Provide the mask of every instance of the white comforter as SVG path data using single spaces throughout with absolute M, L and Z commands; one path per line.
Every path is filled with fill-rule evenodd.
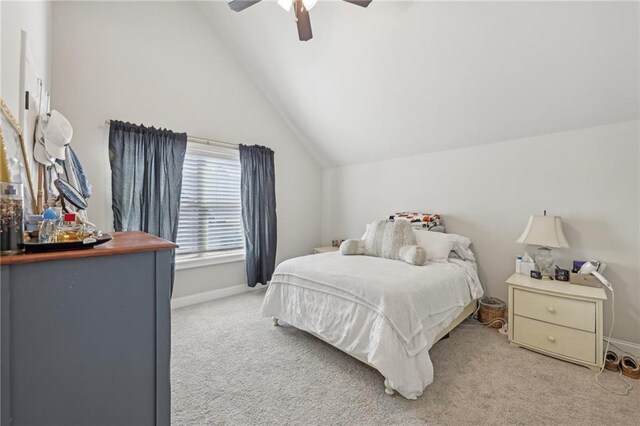
M 269 286 L 262 308 L 263 316 L 274 316 L 298 328 L 318 335 L 341 350 L 363 357 L 384 375 L 394 389 L 406 398 L 415 399 L 433 380 L 433 368 L 428 352 L 436 335 L 450 324 L 471 300 L 483 294 L 474 263 L 451 258 L 448 263 L 431 263 L 425 266 L 415 266 L 399 261 L 366 256 L 344 256 L 336 252 L 289 259 L 277 267 Z

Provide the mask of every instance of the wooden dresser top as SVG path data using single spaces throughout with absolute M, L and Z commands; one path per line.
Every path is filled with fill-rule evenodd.
M 113 239 L 107 243 L 88 249 L 62 251 L 43 253 L 34 253 L 28 254 L 24 253 L 4 256 L 0 256 L 0 265 L 18 264 L 80 258 L 117 255 L 144 252 L 169 250 L 179 247 L 174 243 L 144 232 L 139 232 L 116 232 L 111 234 Z

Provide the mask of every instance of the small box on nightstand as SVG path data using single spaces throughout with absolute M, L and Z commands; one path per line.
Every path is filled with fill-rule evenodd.
M 573 284 L 591 287 L 598 288 L 602 288 L 602 284 L 596 277 L 591 274 L 582 274 L 570 272 L 570 278 L 569 283 Z

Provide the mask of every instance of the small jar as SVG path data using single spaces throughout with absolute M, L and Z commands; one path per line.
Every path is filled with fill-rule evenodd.
M 23 188 L 22 184 L 14 183 L 0 183 L 0 255 L 8 255 L 22 252 L 24 247 L 23 220 Z

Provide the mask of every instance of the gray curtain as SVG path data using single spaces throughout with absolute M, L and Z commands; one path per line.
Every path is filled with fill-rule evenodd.
M 187 137 L 186 133 L 177 133 L 164 129 L 158 129 L 116 121 L 111 121 L 109 136 L 109 155 L 112 173 L 112 205 L 115 231 L 143 231 L 174 242 L 177 238 L 179 207 L 182 184 L 182 172 L 186 149 Z
M 251 146 L 240 145 L 241 182 L 242 216 L 245 238 L 246 266 L 248 285 L 253 288 L 257 283 L 267 284 L 271 279 L 275 266 L 275 261 L 277 242 L 277 226 L 275 188 L 274 154 L 271 149 L 257 145 Z

